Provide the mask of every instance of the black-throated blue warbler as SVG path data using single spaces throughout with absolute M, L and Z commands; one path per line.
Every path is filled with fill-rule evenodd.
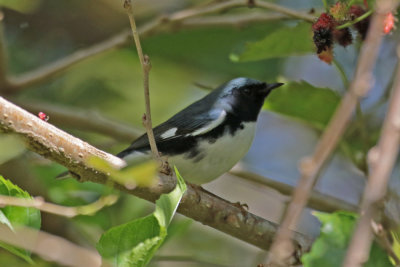
M 197 184 L 203 184 L 211 181 L 228 171 L 246 154 L 250 147 L 255 133 L 255 127 L 256 121 L 265 99 L 272 90 L 284 84 L 281 83 L 268 84 L 251 78 L 235 78 L 219 87 L 201 99 L 190 105 L 163 123 L 153 129 L 158 150 L 167 158 L 170 165 L 176 165 L 183 178 L 188 181 Z M 151 153 L 147 134 L 144 134 L 133 142 L 129 147 L 117 155 L 129 162 L 143 156 Z

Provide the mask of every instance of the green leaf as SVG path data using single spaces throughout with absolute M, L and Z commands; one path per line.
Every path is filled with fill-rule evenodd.
M 116 257 L 123 253 L 132 251 L 130 250 L 147 239 L 160 235 L 160 227 L 157 220 L 153 214 L 150 215 L 143 218 L 140 218 L 132 221 L 112 228 L 107 231 L 102 235 L 98 244 L 97 249 L 102 256 L 106 258 Z M 115 262 L 118 263 L 118 258 Z
M 305 267 L 316 267 L 318 266 L 331 267 L 341 266 L 347 251 L 347 248 L 353 232 L 357 220 L 357 216 L 355 213 L 339 211 L 331 214 L 318 212 L 313 213 L 322 223 L 320 235 L 314 243 L 310 252 L 303 255 L 302 262 Z M 383 249 L 374 242 L 371 248 L 369 260 L 362 266 L 373 267 L 380 267 L 393 266 L 390 262 L 388 256 Z
M 4 163 L 20 155 L 25 151 L 25 147 L 24 145 L 18 137 L 11 135 L 0 135 L 0 148 L 1 146 L 0 155 L 0 164 Z
M 19 207 L 11 206 L 7 206 L 0 209 L 1 214 L 0 217 L 0 222 L 6 225 L 13 230 L 13 227 L 20 225 L 34 228 L 39 230 L 41 222 L 40 211 L 36 209 L 32 208 Z M 28 193 L 12 183 L 12 182 L 0 176 L 0 195 L 4 195 L 9 196 L 25 198 L 32 198 Z M 26 250 L 20 249 L 4 243 L 0 243 L 0 246 L 8 250 L 14 254 L 24 259 L 28 262 L 32 263 L 30 256 L 30 252 Z
M 232 61 L 253 61 L 274 58 L 284 57 L 298 55 L 302 55 L 314 52 L 314 48 L 311 36 L 311 24 L 303 22 L 294 27 L 284 26 L 269 34 L 263 39 L 256 42 L 247 43 L 244 51 L 240 54 L 231 54 L 230 57 Z
M 156 209 L 154 215 L 158 220 L 159 224 L 164 227 L 168 227 L 176 210 L 183 195 L 187 188 L 185 183 L 183 179 L 180 175 L 178 171 L 175 166 L 175 171 L 177 179 L 177 185 L 174 190 L 167 194 L 163 194 L 156 202 Z
M 6 7 L 22 13 L 31 13 L 33 12 L 37 9 L 41 2 L 41 0 L 0 0 L 0 7 Z
M 10 228 L 10 229 L 14 231 L 14 229 L 9 220 L 2 211 L 0 208 L 0 223 L 4 224 Z
M 174 214 L 183 195 L 186 190 L 186 185 L 181 177 L 175 167 L 177 179 L 177 185 L 175 189 L 169 193 L 163 195 L 156 202 L 156 209 L 154 213 L 143 218 L 140 218 L 119 226 L 110 229 L 102 235 L 97 245 L 97 249 L 103 258 L 111 259 L 117 267 L 134 266 L 145 266 L 149 262 L 156 251 L 161 246 L 167 235 L 167 228 Z
M 164 238 L 164 235 L 160 235 L 153 238 L 146 239 L 146 240 L 138 245 L 132 249 L 131 253 L 125 257 L 124 256 L 123 262 L 121 266 L 127 267 L 136 266 L 146 266 L 150 260 L 162 243 Z M 165 235 L 166 237 L 166 232 Z
M 336 108 L 340 100 L 340 96 L 328 88 L 318 88 L 311 85 L 304 81 L 300 82 L 290 82 L 273 91 L 267 99 L 263 108 L 269 110 L 303 120 L 319 128 L 323 128 L 328 123 Z

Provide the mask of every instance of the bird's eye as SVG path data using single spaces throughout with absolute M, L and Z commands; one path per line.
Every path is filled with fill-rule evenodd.
M 251 92 L 250 88 L 244 88 L 242 91 L 244 95 L 249 96 L 251 96 L 252 90 Z

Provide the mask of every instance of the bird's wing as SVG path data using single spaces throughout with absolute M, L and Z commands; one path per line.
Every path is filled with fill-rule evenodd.
M 165 142 L 174 141 L 178 138 L 183 138 L 193 136 L 198 136 L 206 133 L 217 127 L 224 122 L 227 114 L 225 110 L 214 110 L 213 112 L 197 115 L 191 114 L 186 112 L 184 113 L 179 113 L 167 121 L 159 125 L 153 129 L 155 139 L 157 144 L 161 144 Z M 124 157 L 134 151 L 143 151 L 151 149 L 149 143 L 146 133 L 133 142 L 127 149 L 118 154 L 119 157 Z

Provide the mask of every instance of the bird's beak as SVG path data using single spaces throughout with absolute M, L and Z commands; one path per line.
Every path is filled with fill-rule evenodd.
M 269 94 L 272 90 L 281 86 L 285 84 L 283 83 L 275 83 L 269 84 L 265 83 L 265 87 L 259 90 L 259 92 L 261 95 L 265 95 L 265 96 Z
M 283 85 L 285 84 L 283 83 L 274 83 L 272 84 L 267 84 L 266 88 L 267 88 L 268 91 L 270 91 Z

